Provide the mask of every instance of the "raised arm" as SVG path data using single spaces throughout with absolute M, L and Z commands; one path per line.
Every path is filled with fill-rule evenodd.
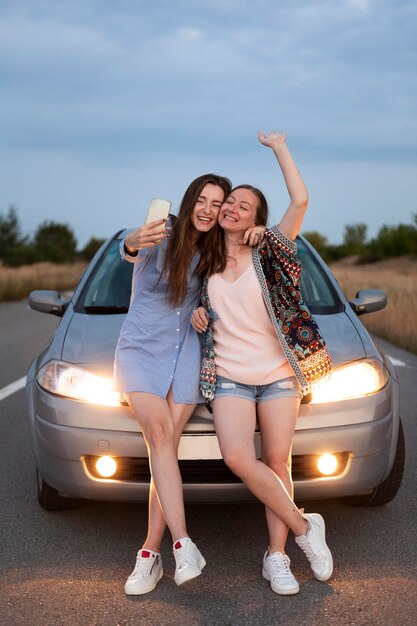
M 290 152 L 287 146 L 285 132 L 275 132 L 268 133 L 258 133 L 258 137 L 261 143 L 266 146 L 271 148 L 275 155 L 282 172 L 290 198 L 290 204 L 283 216 L 279 224 L 279 228 L 285 236 L 292 240 L 296 237 L 300 230 L 304 215 L 308 205 L 308 193 L 300 173 Z

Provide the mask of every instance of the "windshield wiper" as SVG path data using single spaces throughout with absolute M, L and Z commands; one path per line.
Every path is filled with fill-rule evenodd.
M 112 305 L 93 305 L 89 306 L 84 306 L 84 313 L 97 314 L 120 314 L 128 312 L 128 307 L 124 306 Z

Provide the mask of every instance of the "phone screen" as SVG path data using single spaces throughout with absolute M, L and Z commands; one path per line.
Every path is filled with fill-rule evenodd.
M 157 198 L 153 198 L 150 203 L 145 224 L 155 220 L 163 219 L 167 219 L 172 204 L 170 201 Z

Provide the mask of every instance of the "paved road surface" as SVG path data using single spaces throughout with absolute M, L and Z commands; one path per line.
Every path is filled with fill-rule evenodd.
M 135 550 L 146 532 L 146 507 L 142 505 L 87 502 L 82 509 L 48 514 L 39 507 L 36 498 L 34 467 L 25 415 L 24 390 L 16 391 L 0 401 L 0 624 L 4 626 L 83 625 L 112 626 L 130 624 L 145 626 L 217 626 L 334 625 L 399 626 L 417 624 L 417 557 L 416 455 L 417 357 L 380 341 L 397 364 L 402 388 L 402 409 L 407 445 L 407 461 L 404 482 L 394 503 L 380 508 L 352 508 L 339 501 L 307 503 L 307 510 L 321 512 L 326 519 L 329 543 L 335 558 L 335 574 L 330 583 L 320 583 L 314 580 L 303 557 L 290 539 L 287 549 L 302 590 L 298 596 L 282 597 L 273 594 L 260 575 L 260 564 L 266 541 L 263 511 L 260 505 L 231 505 L 189 506 L 187 512 L 190 532 L 198 541 L 209 563 L 203 575 L 184 588 L 177 588 L 173 581 L 174 564 L 167 538 L 163 550 L 166 574 L 155 591 L 144 597 L 125 598 L 123 584 L 132 567 Z M 42 346 L 58 322 L 58 318 L 29 311 L 23 303 L 0 305 L 0 389 L 24 376 L 32 355 Z

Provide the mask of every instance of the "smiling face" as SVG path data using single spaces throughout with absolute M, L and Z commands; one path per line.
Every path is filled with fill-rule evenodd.
M 194 227 L 198 232 L 209 232 L 217 222 L 219 211 L 224 199 L 224 190 L 219 186 L 208 182 L 203 188 L 197 200 L 192 213 L 191 220 Z
M 237 188 L 231 192 L 221 207 L 219 217 L 219 225 L 225 230 L 231 232 L 236 232 L 245 231 L 256 223 L 258 202 L 259 203 L 257 196 L 251 190 L 243 188 Z

